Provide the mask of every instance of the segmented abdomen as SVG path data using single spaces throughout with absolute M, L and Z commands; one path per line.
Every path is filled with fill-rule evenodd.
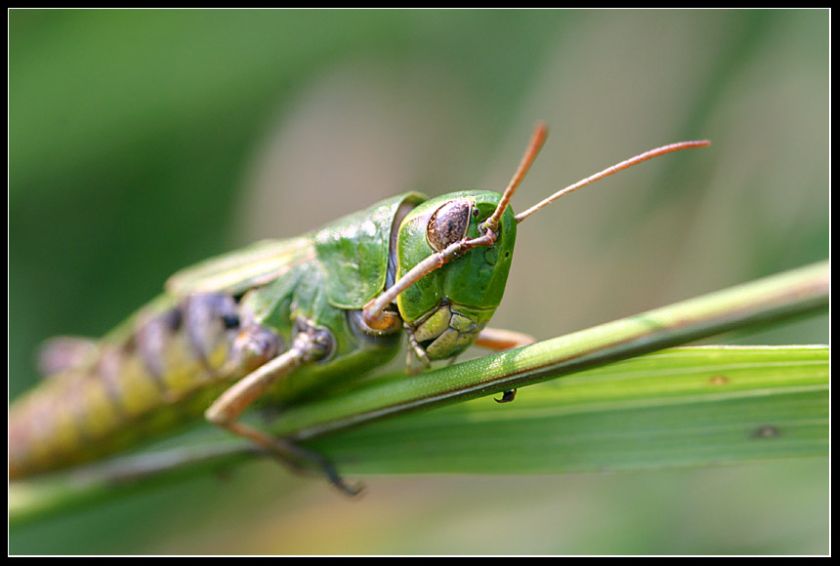
M 133 327 L 123 338 L 102 343 L 93 357 L 84 364 L 47 377 L 43 384 L 13 404 L 9 416 L 9 472 L 12 479 L 69 466 L 116 451 L 202 412 L 239 371 L 229 363 L 232 345 L 240 323 L 237 303 L 228 296 L 217 292 L 192 295 L 178 304 L 154 308 L 153 312 L 141 313 Z

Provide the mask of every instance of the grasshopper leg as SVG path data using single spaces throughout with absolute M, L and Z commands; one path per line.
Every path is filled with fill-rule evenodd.
M 409 344 L 407 351 L 406 367 L 409 375 L 415 375 L 427 369 L 431 366 L 431 362 L 425 350 L 420 345 L 415 338 L 414 333 L 410 326 L 405 325 L 405 331 L 407 335 Z
M 528 345 L 533 343 L 537 340 L 530 335 L 514 331 L 504 329 L 488 328 L 484 328 L 480 332 L 474 343 L 477 346 L 496 351 L 500 351 Z
M 274 437 L 253 427 L 234 421 L 221 426 L 237 435 L 250 440 L 265 450 L 272 456 L 295 473 L 305 473 L 305 466 L 300 462 L 306 462 L 319 468 L 333 485 L 347 495 L 353 496 L 357 495 L 362 491 L 363 487 L 359 485 L 352 485 L 344 481 L 333 464 L 326 458 L 317 452 L 301 447 L 286 439 Z
M 517 390 L 515 389 L 509 389 L 511 390 L 506 390 L 502 392 L 502 398 L 493 398 L 498 403 L 508 403 L 514 401 L 516 396 Z
M 475 341 L 475 345 L 495 351 L 500 351 L 527 345 L 536 342 L 532 336 L 523 333 L 502 329 L 486 328 L 481 331 Z M 511 402 L 515 399 L 516 393 L 516 389 L 503 391 L 501 398 L 493 398 L 497 403 L 506 403 Z
M 319 454 L 296 445 L 287 439 L 277 438 L 267 433 L 238 421 L 238 419 L 248 406 L 258 399 L 277 381 L 289 375 L 304 364 L 323 358 L 332 347 L 332 338 L 327 332 L 311 328 L 297 334 L 291 348 L 287 351 L 259 367 L 227 389 L 205 412 L 205 418 L 213 423 L 253 442 L 296 472 L 304 471 L 305 463 L 313 464 L 322 470 L 332 484 L 348 495 L 355 495 L 361 491 L 360 487 L 350 485 L 344 482 L 331 462 Z

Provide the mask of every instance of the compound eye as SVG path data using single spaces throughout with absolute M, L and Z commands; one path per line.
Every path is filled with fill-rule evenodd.
M 464 238 L 470 223 L 471 201 L 464 199 L 458 199 L 447 202 L 437 209 L 432 215 L 427 226 L 427 237 L 429 242 L 436 251 L 441 251 L 450 245 Z

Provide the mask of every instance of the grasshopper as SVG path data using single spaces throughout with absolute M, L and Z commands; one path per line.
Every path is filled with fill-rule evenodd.
M 562 196 L 648 159 L 680 150 L 709 146 L 708 140 L 679 142 L 647 151 L 564 188 L 517 215 L 508 204 L 547 138 L 547 126 L 539 124 L 511 181 L 502 193 L 478 190 L 461 191 L 430 198 L 413 192 L 395 196 L 299 237 L 261 242 L 179 271 L 167 281 L 164 292 L 99 341 L 63 336 L 46 342 L 39 357 L 45 381 L 11 405 L 9 419 L 9 474 L 13 480 L 86 462 L 115 452 L 199 416 L 248 440 L 298 473 L 318 469 L 341 491 L 354 495 L 360 488 L 344 481 L 328 458 L 239 420 L 244 411 L 254 403 L 281 405 L 344 377 L 360 376 L 391 360 L 401 348 L 401 335 L 406 335 L 409 373 L 415 373 L 436 360 L 451 360 L 472 344 L 498 351 L 533 342 L 526 334 L 486 327 L 502 298 L 510 268 L 518 224 Z M 504 392 L 499 402 L 513 401 L 515 390 Z

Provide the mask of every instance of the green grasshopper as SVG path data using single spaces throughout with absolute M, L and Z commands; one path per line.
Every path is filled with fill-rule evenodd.
M 40 354 L 41 371 L 48 379 L 12 405 L 9 418 L 10 476 L 13 480 L 82 463 L 118 451 L 202 414 L 211 422 L 249 440 L 297 472 L 320 468 L 332 484 L 351 495 L 359 489 L 345 482 L 327 458 L 240 421 L 241 414 L 255 402 L 281 406 L 343 377 L 363 375 L 391 360 L 401 348 L 401 335 L 406 334 L 409 372 L 428 367 L 433 360 L 452 359 L 473 344 L 498 351 L 531 343 L 528 335 L 486 327 L 501 301 L 511 263 L 518 224 L 560 197 L 638 163 L 666 153 L 709 145 L 708 141 L 687 141 L 659 147 L 617 164 L 557 192 L 516 216 L 508 205 L 547 137 L 547 128 L 540 123 L 508 187 L 501 193 L 477 190 L 456 192 L 429 199 L 415 192 L 392 197 L 301 237 L 259 243 L 179 271 L 167 281 L 165 292 L 99 341 L 61 336 L 47 341 Z M 515 390 L 504 392 L 500 402 L 512 401 Z

